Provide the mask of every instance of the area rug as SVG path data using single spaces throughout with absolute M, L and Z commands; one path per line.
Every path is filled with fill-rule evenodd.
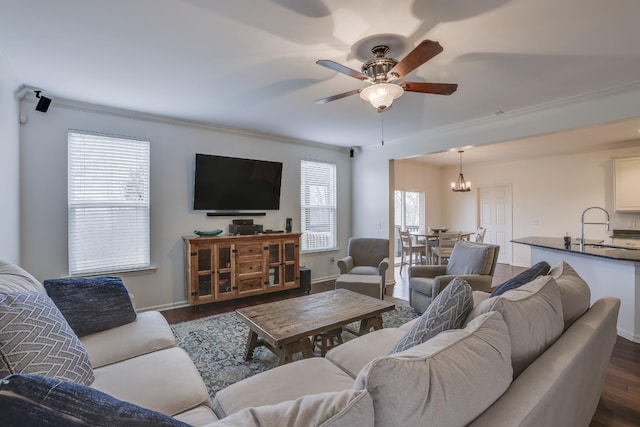
M 212 398 L 218 391 L 229 385 L 256 374 L 278 366 L 278 359 L 274 354 L 264 347 L 258 347 L 254 352 L 253 360 L 243 361 L 248 331 L 248 327 L 240 321 L 234 311 L 182 323 L 171 325 L 178 346 L 184 349 L 194 362 L 204 381 Z M 397 327 L 410 320 L 417 317 L 418 313 L 410 306 L 402 305 L 391 311 L 382 314 L 384 327 Z M 342 337 L 346 340 L 356 338 L 352 335 L 345 332 Z M 293 359 L 300 358 L 300 354 L 296 354 Z

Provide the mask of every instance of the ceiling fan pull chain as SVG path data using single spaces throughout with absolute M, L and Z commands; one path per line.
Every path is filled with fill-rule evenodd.
M 383 117 L 384 117 L 381 113 L 380 115 L 381 125 L 381 145 L 384 145 L 384 130 Z

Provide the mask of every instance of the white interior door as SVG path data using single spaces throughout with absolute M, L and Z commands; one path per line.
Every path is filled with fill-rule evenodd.
M 484 242 L 500 245 L 500 249 L 498 263 L 511 264 L 512 258 L 512 197 L 510 185 L 478 187 L 479 197 L 479 207 L 478 211 L 480 216 L 479 221 L 481 226 L 487 229 Z

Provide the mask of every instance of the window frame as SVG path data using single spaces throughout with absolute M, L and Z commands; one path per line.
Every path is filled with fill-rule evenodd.
M 300 162 L 300 225 L 301 232 L 300 249 L 301 253 L 311 253 L 333 251 L 337 250 L 337 165 L 333 162 L 304 159 Z M 309 174 L 313 168 L 318 168 L 318 173 L 314 176 Z M 313 221 L 310 214 L 314 214 L 320 221 Z M 312 236 L 318 243 L 311 245 L 310 243 Z M 330 175 L 323 180 L 322 173 Z M 312 202 L 310 198 L 315 198 L 316 202 Z M 313 182 L 314 178 L 318 182 Z M 326 245 L 321 244 L 326 241 Z M 309 189 L 313 186 L 314 190 Z
M 81 130 L 69 129 L 68 134 L 67 173 L 68 245 L 68 267 L 70 276 L 87 276 L 119 272 L 151 270 L 150 228 L 150 140 L 141 138 L 107 134 Z

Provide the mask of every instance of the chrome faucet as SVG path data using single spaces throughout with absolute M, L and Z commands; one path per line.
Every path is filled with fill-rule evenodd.
M 582 212 L 581 223 L 581 232 L 580 247 L 580 251 L 583 252 L 585 243 L 584 232 L 584 224 L 600 224 L 605 225 L 605 230 L 609 232 L 610 226 L 610 215 L 605 209 L 600 207 L 594 206 L 595 207 L 590 207 L 586 209 Z M 598 209 L 603 211 L 606 215 L 607 222 L 585 222 L 585 215 L 587 211 L 592 209 Z

